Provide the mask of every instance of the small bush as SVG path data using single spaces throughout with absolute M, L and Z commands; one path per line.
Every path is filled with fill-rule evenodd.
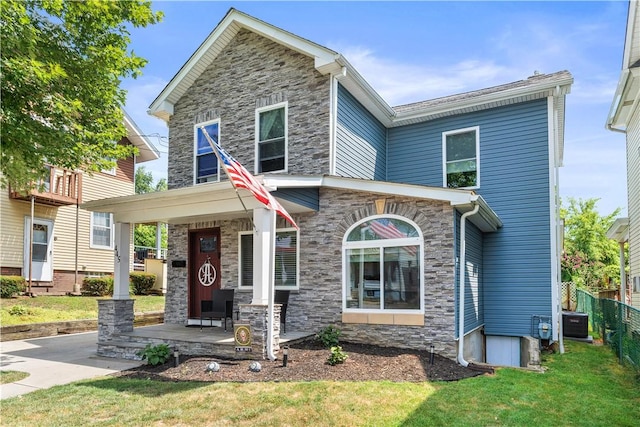
M 142 350 L 136 354 L 144 360 L 146 359 L 150 365 L 154 366 L 165 363 L 169 359 L 171 351 L 167 344 L 160 344 L 153 346 L 148 343 L 144 350 Z
M 341 331 L 337 328 L 331 325 L 322 330 L 316 335 L 316 339 L 320 341 L 324 347 L 329 348 L 339 345 L 339 338 Z
M 22 305 L 14 305 L 8 309 L 8 313 L 13 316 L 20 316 L 31 315 L 33 314 L 33 310 L 29 309 L 29 308 Z
M 331 353 L 327 361 L 328 364 L 332 366 L 343 363 L 348 357 L 347 353 L 343 351 L 341 346 L 334 346 L 332 347 L 331 348 Z
M 16 295 L 24 291 L 26 287 L 26 281 L 23 277 L 19 276 L 0 276 L 0 298 L 11 298 Z
M 101 277 L 86 277 L 83 279 L 81 291 L 82 295 L 87 296 L 104 296 L 108 295 L 113 292 L 113 276 L 103 276 Z
M 135 295 L 147 295 L 152 288 L 155 284 L 156 279 L 156 275 L 147 273 L 139 272 L 130 272 L 130 282 L 132 290 Z

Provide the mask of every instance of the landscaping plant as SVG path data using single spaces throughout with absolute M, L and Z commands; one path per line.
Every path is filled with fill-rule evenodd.
M 26 287 L 26 281 L 23 277 L 19 276 L 0 276 L 0 298 L 11 298 L 24 291 Z
M 316 339 L 321 342 L 324 347 L 329 348 L 339 345 L 339 338 L 341 331 L 333 325 L 329 325 L 316 334 Z
M 331 353 L 327 361 L 328 364 L 332 366 L 343 363 L 348 357 L 347 353 L 344 352 L 341 346 L 334 346 L 332 347 L 331 348 Z
M 158 365 L 163 364 L 169 359 L 171 351 L 167 344 L 160 344 L 153 346 L 148 343 L 144 350 L 137 353 L 143 360 L 147 360 L 150 365 L 154 366 Z

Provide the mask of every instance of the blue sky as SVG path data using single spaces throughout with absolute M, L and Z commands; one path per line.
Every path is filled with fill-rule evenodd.
M 143 164 L 158 179 L 167 175 L 167 128 L 162 121 L 146 114 L 149 105 L 232 7 L 302 37 L 342 53 L 391 106 L 484 88 L 527 78 L 536 71 L 550 73 L 562 70 L 569 70 L 575 78 L 571 93 L 567 98 L 564 165 L 560 173 L 560 191 L 563 198 L 599 198 L 598 208 L 601 214 L 609 214 L 619 206 L 626 215 L 625 135 L 606 130 L 604 126 L 621 70 L 628 4 L 624 1 L 525 2 L 521 1 L 472 2 L 269 2 L 153 1 L 153 9 L 164 11 L 164 22 L 147 28 L 132 30 L 130 48 L 149 61 L 140 78 L 123 82 L 123 87 L 128 90 L 127 111 L 145 134 L 163 136 L 149 138 L 161 152 L 161 160 Z

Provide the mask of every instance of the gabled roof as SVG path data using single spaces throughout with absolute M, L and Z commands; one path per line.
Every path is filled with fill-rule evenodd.
M 626 130 L 634 110 L 634 105 L 640 91 L 640 9 L 636 1 L 629 1 L 629 7 L 623 58 L 622 69 L 607 119 L 606 126 L 608 129 L 622 131 Z
M 153 115 L 166 121 L 172 116 L 174 105 L 188 90 L 195 81 L 214 61 L 217 56 L 242 28 L 247 29 L 314 59 L 315 69 L 324 75 L 329 74 L 335 75 L 341 84 L 383 124 L 387 127 L 395 127 L 460 113 L 470 112 L 502 105 L 555 95 L 560 99 L 555 106 L 558 113 L 558 124 L 562 130 L 564 123 L 564 100 L 562 96 L 569 92 L 573 79 L 570 73 L 566 71 L 545 75 L 537 75 L 525 80 L 485 89 L 392 108 L 370 85 L 344 57 L 339 53 L 276 27 L 232 8 L 152 103 L 148 112 Z M 562 136 L 564 132 L 560 132 L 559 147 L 563 145 Z
M 139 152 L 135 159 L 136 163 L 140 163 L 152 160 L 156 160 L 161 156 L 157 149 L 143 133 L 138 127 L 131 117 L 124 110 L 124 123 L 127 130 L 127 138 L 132 144 L 138 148 Z

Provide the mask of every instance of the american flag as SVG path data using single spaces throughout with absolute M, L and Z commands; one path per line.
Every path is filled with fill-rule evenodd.
M 369 229 L 373 232 L 379 237 L 383 239 L 390 239 L 407 238 L 408 236 L 404 233 L 400 231 L 390 219 L 382 218 L 380 219 L 376 219 L 369 222 Z M 402 248 L 411 255 L 415 255 L 417 251 L 416 250 L 415 246 L 407 246 Z
M 256 179 L 251 173 L 222 148 L 218 142 L 211 139 L 204 127 L 200 127 L 212 148 L 217 154 L 223 168 L 235 188 L 244 188 L 250 191 L 256 199 L 268 208 L 274 210 L 297 229 L 300 229 L 295 222 L 285 209 Z

